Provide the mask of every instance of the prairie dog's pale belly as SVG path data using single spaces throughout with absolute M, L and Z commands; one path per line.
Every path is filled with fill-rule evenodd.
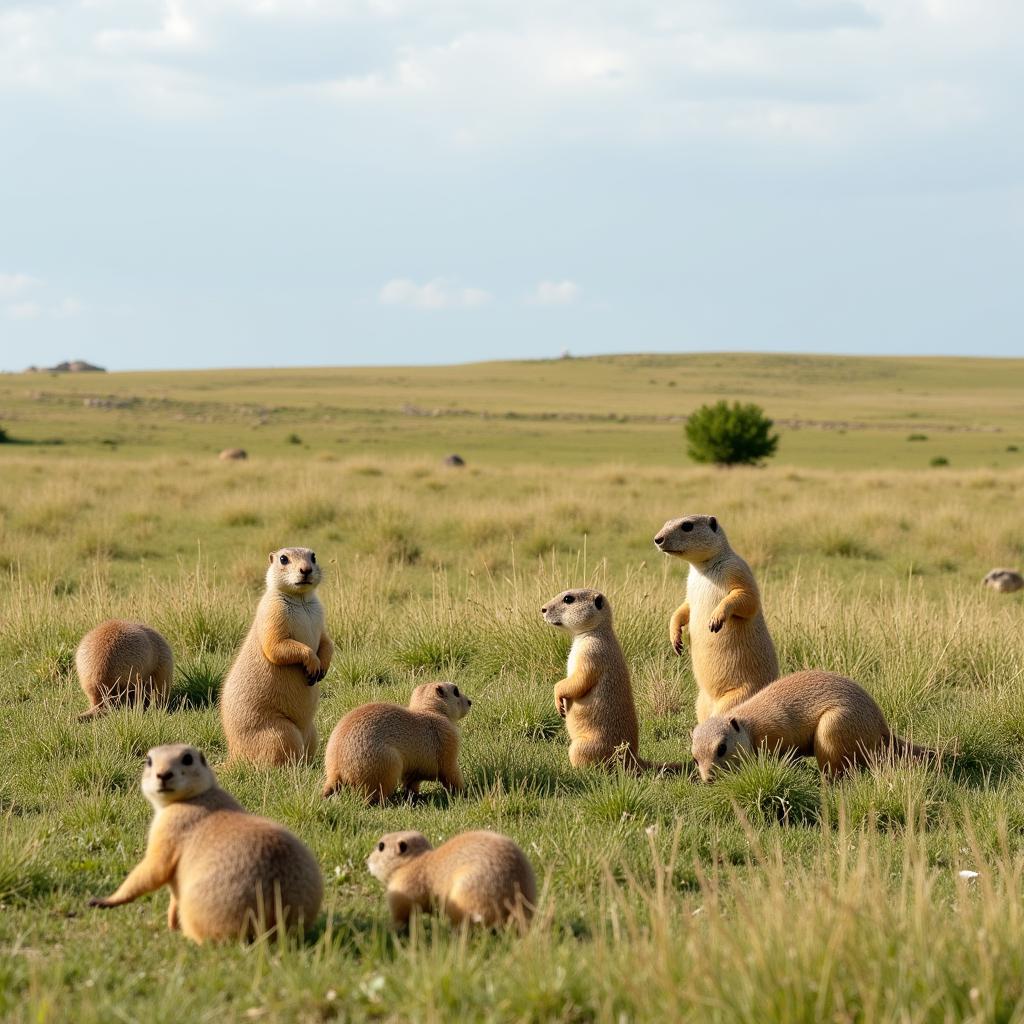
M 686 599 L 690 607 L 690 620 L 692 633 L 694 622 L 709 621 L 715 609 L 727 593 L 726 588 L 698 570 L 696 566 L 691 565 L 687 579 L 686 594 Z

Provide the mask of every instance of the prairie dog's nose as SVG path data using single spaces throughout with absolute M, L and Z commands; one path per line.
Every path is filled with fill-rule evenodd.
M 467 698 L 467 706 L 472 706 L 472 702 L 473 703 L 471 699 Z
M 305 565 L 301 567 L 300 571 L 302 575 L 307 576 L 313 571 L 312 566 L 308 565 Z
M 546 605 L 541 608 L 541 613 L 544 614 L 545 614 L 547 610 L 547 606 Z
M 173 771 L 167 770 L 169 771 L 160 772 L 156 773 L 157 779 L 161 781 L 165 781 L 173 777 Z
M 660 533 L 654 537 L 654 543 L 659 547 L 663 545 L 665 541 L 665 535 Z

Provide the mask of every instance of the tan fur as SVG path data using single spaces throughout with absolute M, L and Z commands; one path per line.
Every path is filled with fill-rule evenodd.
M 115 705 L 128 703 L 165 704 L 170 692 L 173 674 L 173 654 L 165 638 L 154 629 L 141 623 L 112 619 L 100 624 L 86 634 L 76 650 L 75 663 L 81 686 L 92 706 L 78 718 L 83 720 L 102 715 Z
M 761 746 L 781 754 L 791 752 L 816 757 L 822 770 L 835 775 L 864 762 L 870 755 L 890 750 L 898 754 L 919 756 L 931 753 L 891 734 L 879 705 L 860 685 L 844 676 L 821 670 L 795 672 L 773 682 L 723 715 L 708 718 L 693 730 L 692 752 L 703 780 L 708 781 L 714 770 L 723 767 L 742 750 L 750 751 Z
M 983 579 L 983 584 L 1001 593 L 1012 593 L 1024 588 L 1024 577 L 1017 571 L 1005 568 L 998 568 L 990 571 Z
M 613 627 L 610 603 L 603 594 L 591 589 L 565 590 L 540 609 L 545 622 L 570 633 L 572 640 L 567 663 L 567 677 L 555 685 L 554 694 L 556 708 L 565 721 L 570 740 L 569 759 L 574 767 L 621 762 L 630 770 L 640 769 L 673 772 L 682 771 L 682 764 L 653 764 L 640 758 L 638 752 L 638 725 L 629 670 Z
M 472 831 L 455 836 L 435 850 L 420 832 L 390 833 L 382 837 L 367 862 L 370 872 L 387 887 L 388 902 L 393 922 L 398 927 L 406 926 L 413 911 L 439 910 L 454 924 L 480 924 L 492 928 L 514 923 L 524 930 L 536 906 L 536 884 L 532 867 L 520 847 L 508 837 L 491 831 Z
M 425 683 L 416 687 L 407 707 L 386 703 L 371 703 L 353 709 L 339 721 L 329 738 L 325 758 L 326 778 L 322 796 L 329 796 L 343 785 L 358 789 L 370 803 L 385 802 L 401 784 L 411 794 L 418 794 L 420 782 L 438 780 L 450 791 L 463 792 L 464 782 L 458 763 L 460 733 L 457 723 L 467 714 L 472 703 L 453 683 Z
M 685 601 L 670 618 L 670 642 L 677 654 L 682 654 L 684 633 L 688 635 L 694 677 L 698 687 L 696 709 L 698 722 L 725 711 L 751 696 L 780 675 L 776 654 L 762 611 L 758 587 L 748 564 L 732 550 L 721 526 L 715 516 L 691 515 L 666 522 L 653 540 L 664 553 L 690 562 Z
M 318 739 L 314 718 L 320 697 L 319 681 L 327 674 L 335 647 L 326 632 L 323 607 L 314 592 L 322 577 L 313 552 L 303 548 L 287 548 L 271 553 L 266 578 L 267 587 L 259 603 L 255 619 L 226 678 L 221 695 L 221 716 L 230 758 L 272 766 L 315 757 Z
M 323 883 L 319 866 L 306 846 L 278 823 L 247 813 L 230 795 L 220 788 L 201 751 L 183 744 L 155 747 L 148 752 L 141 788 L 155 810 L 144 858 L 110 897 L 90 900 L 90 905 L 105 908 L 126 904 L 167 884 L 171 890 L 167 927 L 180 931 L 197 943 L 253 937 L 278 928 L 310 927 L 315 921 L 322 901 Z

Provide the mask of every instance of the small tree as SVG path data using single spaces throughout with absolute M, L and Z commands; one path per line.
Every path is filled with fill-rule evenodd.
M 685 427 L 689 456 L 696 462 L 722 465 L 755 464 L 775 454 L 779 436 L 770 434 L 773 423 L 758 405 L 735 402 L 731 406 L 724 400 L 712 405 L 704 405 L 690 416 Z

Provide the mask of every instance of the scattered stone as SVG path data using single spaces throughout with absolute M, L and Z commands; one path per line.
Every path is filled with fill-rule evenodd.
M 247 452 L 241 448 L 228 448 L 220 452 L 218 458 L 222 461 L 244 460 L 247 459 Z

